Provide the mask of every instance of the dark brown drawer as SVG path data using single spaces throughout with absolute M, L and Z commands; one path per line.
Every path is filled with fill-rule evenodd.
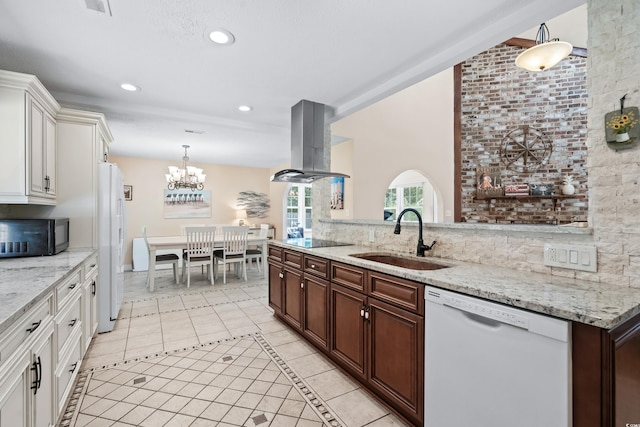
M 329 260 L 306 255 L 304 257 L 304 270 L 306 273 L 310 273 L 322 278 L 328 279 L 329 275 Z
M 284 249 L 283 252 L 283 263 L 286 265 L 297 268 L 297 269 L 302 270 L 303 268 L 303 254 L 299 252 Z
M 269 259 L 274 260 L 272 261 L 282 262 L 282 255 L 283 249 L 279 247 L 270 245 L 268 247 L 268 255 Z
M 365 292 L 365 270 L 349 265 L 332 262 L 330 265 L 331 276 L 330 281 L 361 292 Z
M 417 314 L 424 315 L 424 285 L 422 284 L 372 271 L 369 271 L 369 284 L 370 288 L 367 294 L 378 299 L 409 310 Z

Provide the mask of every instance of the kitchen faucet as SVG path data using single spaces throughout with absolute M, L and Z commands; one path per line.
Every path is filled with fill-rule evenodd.
M 407 212 L 413 212 L 417 216 L 419 223 L 419 234 L 418 238 L 417 251 L 416 255 L 421 257 L 425 257 L 425 251 L 433 249 L 432 248 L 436 243 L 435 239 L 430 246 L 424 245 L 423 241 L 422 230 L 422 220 L 421 216 L 417 210 L 412 208 L 407 208 L 402 210 L 397 219 L 397 222 L 394 230 L 394 234 L 400 234 L 401 230 L 401 226 L 400 222 L 403 215 Z

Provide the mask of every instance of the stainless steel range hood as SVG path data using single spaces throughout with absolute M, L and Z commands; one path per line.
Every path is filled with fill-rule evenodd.
M 334 177 L 349 177 L 348 175 L 324 170 L 325 146 L 324 142 L 325 122 L 325 105 L 306 100 L 302 100 L 292 107 L 291 114 L 291 168 L 282 170 L 274 174 L 271 178 L 271 182 L 311 183 L 321 178 Z

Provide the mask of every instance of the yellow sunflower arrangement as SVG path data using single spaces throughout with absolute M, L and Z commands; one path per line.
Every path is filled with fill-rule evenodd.
M 612 116 L 607 123 L 607 127 L 612 129 L 617 134 L 623 134 L 629 132 L 630 129 L 638 123 L 638 119 L 635 116 L 633 111 L 626 114 L 616 115 Z

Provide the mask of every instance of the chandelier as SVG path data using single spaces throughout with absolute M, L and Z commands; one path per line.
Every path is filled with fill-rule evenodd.
M 182 145 L 185 151 L 182 160 L 182 169 L 174 166 L 169 166 L 169 173 L 165 174 L 169 190 L 183 189 L 191 189 L 192 191 L 204 189 L 204 183 L 206 175 L 204 174 L 202 169 L 187 165 L 189 158 L 187 154 L 187 149 L 191 146 L 187 145 Z
M 545 23 L 541 24 L 536 36 L 536 44 L 523 52 L 516 58 L 515 62 L 516 66 L 532 71 L 543 71 L 549 69 L 568 56 L 572 51 L 573 47 L 570 43 L 562 41 L 558 39 L 549 39 L 549 31 Z

